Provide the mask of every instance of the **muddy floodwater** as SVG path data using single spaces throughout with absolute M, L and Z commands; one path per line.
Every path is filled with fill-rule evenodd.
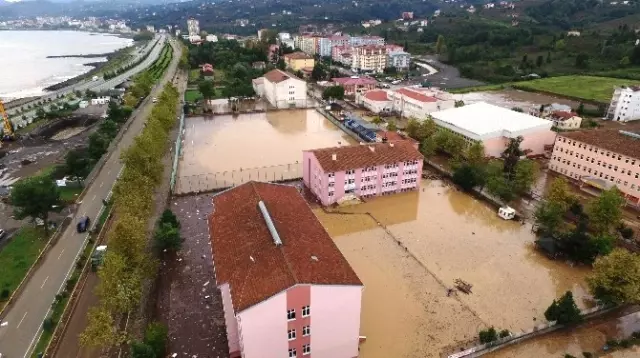
M 211 119 L 200 117 L 187 118 L 185 123 L 184 146 L 178 170 L 178 193 L 208 190 L 227 184 L 239 184 L 251 180 L 270 181 L 302 177 L 302 150 L 354 144 L 351 138 L 314 110 L 284 110 L 263 113 L 215 116 Z
M 603 347 L 608 339 L 626 339 L 634 332 L 640 330 L 640 312 L 634 312 L 615 319 L 607 318 L 590 322 L 575 329 L 560 331 L 524 342 L 520 344 L 487 354 L 486 357 L 495 358 L 540 357 L 563 357 L 566 353 L 577 357 L 582 356 L 582 352 L 604 354 Z M 640 357 L 640 348 L 636 347 L 611 353 L 602 356 L 611 358 Z
M 507 108 L 517 107 L 522 108 L 526 113 L 531 107 L 538 108 L 543 104 L 557 103 L 571 106 L 571 108 L 578 108 L 579 102 L 539 93 L 510 89 L 496 91 L 489 91 L 473 92 L 462 94 L 455 94 L 454 97 L 457 100 L 461 100 L 468 104 L 479 102 L 485 102 Z
M 368 338 L 361 348 L 361 358 L 412 357 L 437 357 L 477 338 L 477 332 L 489 326 L 519 332 L 544 322 L 544 312 L 553 299 L 571 289 L 580 308 L 591 307 L 584 279 L 590 270 L 560 261 L 549 260 L 534 248 L 534 237 L 530 226 L 498 218 L 494 209 L 440 181 L 424 180 L 419 191 L 372 199 L 366 203 L 326 210 L 314 209 L 317 215 L 364 283 L 361 334 Z M 455 279 L 460 279 L 472 285 L 472 294 L 459 292 L 447 297 L 447 290 L 454 287 Z

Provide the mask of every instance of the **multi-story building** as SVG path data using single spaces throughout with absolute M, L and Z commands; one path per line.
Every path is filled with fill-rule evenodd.
M 409 69 L 411 62 L 411 56 L 409 53 L 402 51 L 392 51 L 387 53 L 387 67 L 394 67 L 400 70 L 405 70 Z
M 375 113 L 390 111 L 394 111 L 406 118 L 414 117 L 419 119 L 426 118 L 430 113 L 455 107 L 455 101 L 450 93 L 433 88 L 408 87 L 391 90 L 375 90 L 356 94 L 356 103 Z
M 325 57 L 332 56 L 332 48 L 336 46 L 344 46 L 349 44 L 349 36 L 332 36 L 320 38 L 319 43 L 319 55 Z
M 187 24 L 188 32 L 189 36 L 200 36 L 200 31 L 199 22 L 196 18 L 191 17 L 187 20 Z
M 259 29 L 257 32 L 258 40 L 261 41 L 264 39 L 268 31 L 268 29 Z
M 560 111 L 554 111 L 546 118 L 553 122 L 553 127 L 563 130 L 575 130 L 581 128 L 582 118 L 574 112 Z
M 624 195 L 628 202 L 636 206 L 640 206 L 640 133 L 614 130 L 591 130 L 559 133 L 555 141 L 549 166 L 551 170 L 578 181 L 583 185 L 602 190 L 607 190 L 616 185 Z
M 213 211 L 209 217 L 209 234 L 215 266 L 215 279 L 221 294 L 230 357 L 257 358 L 308 357 L 323 358 L 358 357 L 361 305 L 363 284 L 310 208 L 296 187 L 269 183 L 249 182 L 213 196 Z
M 282 71 L 278 69 L 275 69 L 266 73 L 262 79 L 262 83 L 263 97 L 273 106 L 277 108 L 290 108 L 294 107 L 303 108 L 307 106 L 307 86 L 306 82 L 287 72 Z
M 292 53 L 283 55 L 282 57 L 285 63 L 286 67 L 294 71 L 302 70 L 306 68 L 311 69 L 315 66 L 315 61 L 313 57 L 303 52 L 294 52 Z
M 352 50 L 352 56 L 351 69 L 355 71 L 382 73 L 387 66 L 387 57 L 385 48 L 381 45 L 362 45 L 360 46 L 354 46 Z
M 554 144 L 556 133 L 551 130 L 553 123 L 545 119 L 482 102 L 457 107 L 432 113 L 431 116 L 440 130 L 445 130 L 462 137 L 467 145 L 477 142 L 483 142 L 486 156 L 493 157 L 499 157 L 509 144 L 510 140 L 519 136 L 524 137 L 520 147 L 528 156 L 534 156 L 543 155 L 548 147 Z
M 614 91 L 606 117 L 607 119 L 615 121 L 625 122 L 640 119 L 640 86 L 630 86 L 628 87 L 624 86 L 622 87 L 617 87 Z
M 378 83 L 376 79 L 369 77 L 363 77 L 353 76 L 351 77 L 332 78 L 332 82 L 336 83 L 338 85 L 342 86 L 345 90 L 345 95 L 353 96 L 359 93 L 366 92 L 375 89 L 377 84 Z
M 340 45 L 336 46 L 333 46 L 331 50 L 331 56 L 333 61 L 336 62 L 342 63 L 342 64 L 351 66 L 352 62 L 352 46 L 348 45 Z
M 384 38 L 377 36 L 354 36 L 349 38 L 349 45 L 354 46 L 373 45 L 377 45 L 381 46 L 385 45 L 385 41 Z
M 321 38 L 319 36 L 309 35 L 300 36 L 300 43 L 299 48 L 304 52 L 310 55 L 314 55 L 318 53 L 319 49 L 319 42 Z
M 418 188 L 422 171 L 423 157 L 417 148 L 418 144 L 411 141 L 398 141 L 394 142 L 379 143 L 310 150 L 303 152 L 303 180 L 305 184 L 324 206 L 360 197 L 369 197 L 413 190 Z

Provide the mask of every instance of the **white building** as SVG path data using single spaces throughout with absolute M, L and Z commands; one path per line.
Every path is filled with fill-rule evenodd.
M 380 45 L 363 45 L 361 46 L 354 46 L 352 50 L 351 69 L 355 71 L 372 72 L 382 73 L 387 66 L 387 56 L 385 47 Z
M 192 17 L 187 20 L 187 22 L 188 32 L 190 37 L 193 36 L 199 36 L 200 32 L 199 21 Z
M 154 26 L 150 25 L 147 25 L 146 28 L 146 30 L 153 33 L 154 31 L 155 33 L 155 29 Z
M 395 90 L 374 90 L 364 93 L 356 95 L 356 102 L 374 113 L 378 113 L 386 111 L 394 111 L 406 118 L 413 117 L 419 119 L 425 118 L 431 113 L 455 107 L 455 101 L 450 93 L 431 88 L 406 87 Z
M 374 113 L 378 113 L 391 111 L 393 108 L 393 103 L 389 97 L 387 91 L 383 90 L 374 90 L 359 94 L 356 95 L 356 100 L 358 104 L 363 106 L 370 111 Z
M 542 118 L 481 102 L 431 113 L 431 116 L 439 128 L 461 136 L 468 145 L 479 141 L 483 143 L 485 150 L 485 155 L 491 157 L 499 157 L 508 145 L 511 139 L 522 136 L 524 139 L 520 146 L 525 153 L 532 156 L 545 154 L 545 147 L 552 146 L 555 140 L 556 133 L 551 130 L 552 122 Z
M 209 42 L 216 42 L 218 41 L 218 37 L 217 36 L 212 34 L 208 34 L 206 37 L 206 41 Z
M 390 51 L 387 56 L 387 67 L 394 67 L 397 69 L 404 70 L 410 67 L 411 60 L 411 56 L 409 53 L 402 51 Z
M 252 86 L 257 96 L 262 97 L 264 96 L 264 77 L 258 77 L 260 78 L 253 79 L 252 82 Z
M 287 72 L 275 69 L 263 75 L 263 97 L 273 106 L 277 108 L 295 108 L 293 107 L 303 108 L 307 106 L 307 86 L 306 82 Z
M 92 98 L 91 101 L 91 105 L 102 105 L 107 104 L 109 103 L 111 98 L 107 96 L 103 96 L 103 97 Z
M 346 46 L 349 42 L 349 36 L 331 36 L 329 37 L 324 37 L 319 39 L 319 55 L 325 57 L 332 56 L 332 48 L 335 46 Z
M 632 86 L 628 87 L 624 86 L 622 87 L 617 87 L 614 92 L 606 117 L 607 119 L 615 121 L 626 122 L 640 119 L 640 86 Z
M 349 38 L 349 45 L 353 46 L 372 45 L 381 45 L 379 46 L 385 45 L 385 41 L 384 38 L 377 36 L 354 36 Z

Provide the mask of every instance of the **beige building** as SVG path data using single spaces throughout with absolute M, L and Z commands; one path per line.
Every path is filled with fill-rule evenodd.
M 381 74 L 386 66 L 387 68 L 387 56 L 385 47 L 380 45 L 365 45 L 361 46 L 357 46 L 353 47 L 351 68 L 355 71 L 376 72 Z
M 580 129 L 582 120 L 583 119 L 574 112 L 560 111 L 553 111 L 547 119 L 551 120 L 554 124 L 554 127 L 563 130 L 571 130 Z
M 306 68 L 309 69 L 313 69 L 314 65 L 315 65 L 315 61 L 313 57 L 303 52 L 296 52 L 292 53 L 283 55 L 283 59 L 285 63 L 286 67 L 294 71 L 302 70 Z

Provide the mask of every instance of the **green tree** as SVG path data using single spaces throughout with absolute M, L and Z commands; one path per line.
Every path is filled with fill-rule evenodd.
M 612 189 L 604 191 L 597 197 L 591 200 L 587 206 L 586 211 L 589 218 L 590 227 L 598 234 L 610 233 L 615 228 L 619 225 L 622 217 L 622 210 L 625 204 L 625 200 L 617 187 L 613 187 Z
M 87 150 L 90 157 L 96 163 L 100 158 L 107 150 L 109 146 L 110 139 L 105 136 L 99 132 L 95 132 L 89 136 L 89 145 Z
M 372 120 L 371 123 L 379 127 L 380 127 L 381 124 L 385 123 L 383 119 L 379 116 L 375 116 Z
M 455 159 L 460 157 L 462 155 L 466 145 L 464 139 L 460 136 L 444 130 L 439 130 L 434 136 L 434 140 L 437 146 L 438 150 L 447 153 Z
M 503 165 L 500 161 L 494 160 L 487 165 L 486 184 L 487 191 L 493 195 L 499 198 L 505 202 L 509 202 L 515 198 L 516 194 L 513 187 L 505 176 L 503 170 Z
M 432 136 L 427 138 L 426 138 L 420 142 L 420 146 L 419 149 L 422 155 L 426 158 L 428 158 L 434 155 L 437 149 L 437 145 L 435 141 Z
M 157 358 L 158 357 L 166 357 L 166 349 L 167 337 L 168 331 L 166 326 L 158 322 L 153 323 L 149 324 L 145 332 L 144 341 L 147 345 L 151 347 Z
M 344 97 L 344 88 L 341 86 L 332 86 L 327 88 L 323 91 L 322 98 L 326 100 L 327 99 L 335 99 L 342 100 Z
M 131 357 L 134 358 L 156 358 L 158 357 L 155 353 L 152 347 L 144 343 L 136 341 L 134 341 L 131 345 Z
M 326 78 L 327 74 L 325 70 L 323 65 L 319 62 L 316 62 L 313 68 L 311 75 L 311 80 L 316 81 L 320 81 Z
M 515 176 L 516 168 L 521 156 L 525 153 L 520 149 L 520 145 L 524 139 L 522 136 L 520 136 L 511 139 L 506 149 L 501 155 L 504 161 L 503 170 L 508 180 L 512 180 Z
M 539 172 L 539 167 L 537 163 L 532 160 L 526 159 L 518 162 L 515 169 L 515 175 L 511 181 L 511 186 L 512 184 L 514 190 L 517 195 L 522 195 L 530 191 L 531 187 L 535 182 L 538 176 Z
M 117 331 L 116 324 L 111 313 L 103 306 L 95 306 L 90 308 L 87 315 L 88 321 L 86 328 L 80 336 L 80 344 L 84 347 L 110 347 L 119 343 L 122 337 L 120 335 Z
M 276 68 L 280 69 L 281 70 L 285 70 L 286 66 L 286 65 L 283 59 L 281 57 L 276 63 Z
M 165 224 L 169 224 L 174 227 L 178 228 L 182 227 L 176 215 L 169 209 L 165 209 L 162 214 L 160 219 L 160 223 Z
M 534 214 L 535 222 L 543 233 L 553 235 L 557 233 L 564 222 L 563 217 L 566 211 L 559 203 L 550 201 L 543 201 L 537 208 Z
M 29 217 L 33 220 L 40 219 L 44 222 L 45 235 L 49 235 L 49 226 L 48 219 L 50 211 L 59 211 L 63 203 L 60 198 L 60 192 L 54 181 L 49 176 L 44 175 L 25 178 L 15 183 L 10 195 L 12 205 L 14 206 L 14 216 L 19 220 Z
M 564 40 L 563 39 L 559 39 L 561 40 L 556 41 L 554 46 L 555 50 L 559 51 L 563 51 L 566 47 L 566 44 Z
M 582 319 L 581 313 L 575 302 L 571 291 L 567 291 L 557 302 L 555 299 L 545 312 L 545 318 L 549 321 L 555 321 L 559 324 L 566 325 L 579 323 Z
M 158 226 L 155 235 L 156 247 L 161 251 L 165 250 L 174 251 L 178 251 L 181 247 L 182 243 L 182 239 L 178 228 L 168 223 L 163 223 Z
M 465 104 L 463 100 L 457 100 L 456 102 L 455 100 L 454 107 L 456 108 L 463 107 Z
M 472 145 L 468 147 L 465 154 L 466 162 L 472 165 L 480 165 L 484 164 L 485 160 L 485 155 L 484 146 L 481 141 L 475 141 Z
M 452 180 L 464 190 L 467 191 L 471 191 L 475 187 L 484 185 L 484 174 L 480 167 L 464 163 L 460 165 L 454 170 Z
M 91 160 L 85 150 L 70 150 L 65 157 L 65 172 L 71 176 L 75 176 L 78 180 L 78 182 L 86 177 L 90 172 L 92 168 Z
M 593 268 L 593 273 L 587 279 L 587 281 L 590 291 L 597 300 L 605 304 L 636 304 L 640 303 L 640 255 L 632 253 L 625 249 L 616 248 L 610 254 L 596 259 Z
M 620 65 L 625 67 L 630 65 L 631 63 L 631 62 L 628 56 L 624 56 L 620 61 L 619 63 Z
M 205 99 L 208 100 L 212 99 L 215 95 L 215 88 L 213 82 L 214 81 L 206 80 L 200 80 L 198 84 L 198 89 Z
M 439 54 L 443 53 L 444 48 L 446 47 L 444 35 L 438 35 L 436 45 L 436 53 Z
M 543 65 L 544 61 L 544 56 L 542 55 L 538 55 L 536 59 L 536 65 L 537 67 L 541 67 Z
M 396 132 L 398 129 L 396 124 L 395 121 L 392 120 L 387 123 L 387 130 L 392 132 Z
M 576 56 L 575 65 L 577 68 L 581 68 L 583 69 L 588 67 L 589 65 L 589 57 L 587 54 L 583 53 L 580 53 Z
M 36 109 L 36 116 L 40 118 L 44 118 L 46 115 L 46 111 L 42 108 L 40 107 Z
M 494 327 L 491 327 L 487 329 L 479 332 L 479 339 L 482 344 L 490 343 L 491 342 L 496 341 L 498 337 L 497 332 Z
M 565 177 L 558 177 L 553 180 L 550 186 L 549 190 L 545 197 L 545 200 L 551 202 L 556 203 L 560 205 L 563 211 L 566 211 L 575 201 L 576 203 L 576 198 L 571 194 L 568 182 Z

